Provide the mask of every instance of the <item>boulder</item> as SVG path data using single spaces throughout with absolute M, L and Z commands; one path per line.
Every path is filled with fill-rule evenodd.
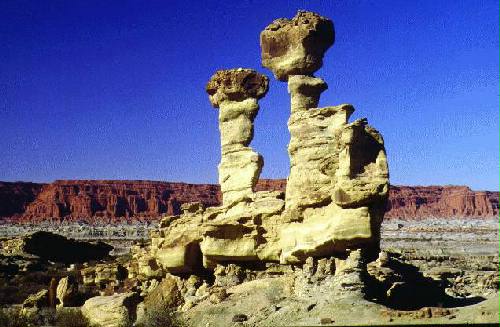
M 100 260 L 108 256 L 113 247 L 102 242 L 93 243 L 73 240 L 60 235 L 42 231 L 38 231 L 23 238 L 22 243 L 23 241 L 22 250 L 26 253 L 38 256 L 42 259 L 57 262 L 67 263 L 84 262 L 91 260 Z
M 249 98 L 260 99 L 267 93 L 269 80 L 266 76 L 260 74 L 254 70 L 250 69 L 236 68 L 238 69 L 222 70 L 217 71 L 211 78 L 206 87 L 206 90 L 209 95 L 210 101 L 214 107 L 218 108 L 221 103 L 227 101 L 242 101 Z
M 26 298 L 22 305 L 23 308 L 38 308 L 48 307 L 49 305 L 49 299 L 48 294 L 49 294 L 48 290 L 44 289 L 36 293 L 32 294 Z
M 88 299 L 82 307 L 82 313 L 92 327 L 130 327 L 136 321 L 136 310 L 140 299 L 138 295 L 134 293 L 124 293 L 107 296 L 99 296 Z
M 181 286 L 180 288 L 181 281 L 179 277 L 176 277 L 168 273 L 163 280 L 145 297 L 144 302 L 146 310 L 165 310 L 175 308 L 182 304 Z
M 270 69 L 276 78 L 282 81 L 286 81 L 290 75 L 311 75 L 322 66 L 324 52 L 334 43 L 335 36 L 333 22 L 315 13 L 304 11 L 300 11 L 291 19 L 281 18 L 274 21 L 261 32 L 260 39 L 262 61 L 262 65 Z

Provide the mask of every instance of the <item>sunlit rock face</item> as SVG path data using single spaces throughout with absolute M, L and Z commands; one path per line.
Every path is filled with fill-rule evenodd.
M 241 201 L 251 196 L 261 171 L 263 164 L 262 156 L 248 146 L 253 138 L 254 132 L 253 122 L 259 110 L 258 100 L 265 95 L 268 89 L 268 78 L 250 69 L 237 69 L 216 71 L 208 83 L 206 89 L 213 107 L 219 108 L 219 126 L 221 141 L 221 161 L 219 165 L 219 182 L 222 192 L 223 204 L 227 205 Z
M 274 21 L 261 32 L 260 38 L 262 62 L 263 66 L 271 70 L 278 80 L 285 81 L 292 75 L 311 75 L 321 67 L 323 62 L 323 55 L 328 48 L 333 45 L 335 37 L 333 22 L 332 21 L 312 12 L 299 11 L 295 17 L 290 20 L 285 18 L 278 19 Z
M 349 122 L 354 106 L 347 104 L 317 108 L 321 93 L 328 89 L 325 81 L 311 75 L 321 67 L 324 53 L 334 42 L 333 22 L 314 13 L 300 11 L 293 19 L 277 19 L 261 33 L 262 59 L 263 65 L 271 70 L 277 79 L 287 81 L 291 102 L 291 111 L 288 123 L 291 138 L 288 147 L 290 159 L 290 173 L 286 185 L 286 192 L 274 191 L 256 191 L 256 186 L 263 164 L 263 158 L 249 146 L 254 134 L 253 122 L 259 110 L 258 100 L 266 94 L 269 82 L 267 77 L 253 70 L 242 68 L 218 71 L 212 76 L 206 88 L 211 104 L 219 110 L 219 125 L 221 144 L 221 161 L 219 165 L 219 178 L 223 201 L 222 206 L 206 208 L 200 204 L 183 204 L 181 216 L 164 217 L 159 229 L 153 236 L 151 255 L 162 268 L 173 273 L 193 272 L 202 266 L 213 269 L 220 263 L 238 262 L 279 262 L 283 264 L 302 263 L 309 257 L 331 257 L 346 258 L 360 248 L 363 259 L 379 252 L 380 228 L 388 193 L 388 167 L 382 136 L 363 119 Z

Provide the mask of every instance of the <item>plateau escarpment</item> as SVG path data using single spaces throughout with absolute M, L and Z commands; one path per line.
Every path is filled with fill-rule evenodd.
M 25 182 L 0 182 L 0 217 L 10 217 L 24 214 L 27 205 L 35 200 L 40 192 L 44 184 Z
M 130 221 L 152 221 L 159 220 L 163 214 L 179 214 L 181 204 L 192 202 L 201 202 L 207 207 L 220 205 L 221 199 L 220 186 L 213 184 L 193 184 L 155 181 L 128 181 L 72 180 L 70 181 L 59 181 L 49 184 L 43 184 L 19 182 L 0 182 L 0 216 L 12 222 L 37 222 L 51 220 L 55 222 L 62 220 L 100 223 Z M 499 192 L 485 191 L 474 191 L 466 186 L 412 186 L 390 185 L 385 219 L 399 218 L 408 220 L 430 218 L 486 218 L 497 217 L 499 212 Z M 260 179 L 255 186 L 255 191 L 286 191 L 286 179 Z M 89 201 L 92 205 L 86 206 Z
M 113 223 L 111 222 L 153 220 L 160 217 L 164 214 L 174 214 L 178 212 L 182 203 L 200 201 L 209 205 L 217 205 L 220 201 L 219 189 L 217 185 L 198 185 L 182 183 L 157 182 L 149 181 L 94 181 L 82 180 L 66 181 L 60 180 L 44 186 L 34 201 L 28 204 L 21 218 L 23 222 L 34 222 L 46 220 L 62 220 Z
M 388 205 L 385 218 L 420 219 L 432 217 L 441 218 L 457 218 L 472 217 L 476 218 L 497 217 L 499 213 L 499 192 L 479 191 L 472 191 L 468 186 L 392 186 L 390 189 Z

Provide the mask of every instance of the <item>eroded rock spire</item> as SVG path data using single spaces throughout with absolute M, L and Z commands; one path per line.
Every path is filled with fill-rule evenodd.
M 153 234 L 150 254 L 162 269 L 175 273 L 192 272 L 202 266 L 213 270 L 218 265 L 230 262 L 279 262 L 283 264 L 301 264 L 311 257 L 335 257 L 340 267 L 350 260 L 363 269 L 367 255 L 377 255 L 379 247 L 381 223 L 388 191 L 388 169 L 383 140 L 380 134 L 362 119 L 349 123 L 349 118 L 355 108 L 348 104 L 318 108 L 321 93 L 327 89 L 327 83 L 313 75 L 322 65 L 324 52 L 334 43 L 334 29 L 331 21 L 314 13 L 301 11 L 292 19 L 277 19 L 261 33 L 262 64 L 270 69 L 278 80 L 287 81 L 291 100 L 291 111 L 288 125 L 291 137 L 288 149 L 290 160 L 290 170 L 285 193 L 280 192 L 256 192 L 254 188 L 263 165 L 263 158 L 249 146 L 254 134 L 253 121 L 259 110 L 258 100 L 266 94 L 269 82 L 266 76 L 249 69 L 220 70 L 213 75 L 206 88 L 211 104 L 219 110 L 219 125 L 221 141 L 221 161 L 219 165 L 219 180 L 223 195 L 223 206 L 206 208 L 198 204 L 183 204 L 183 215 L 163 218 L 158 232 Z M 353 269 L 338 269 L 339 275 Z
M 254 129 L 253 122 L 259 110 L 258 100 L 264 96 L 268 89 L 268 78 L 250 69 L 239 69 L 223 70 L 217 71 L 208 82 L 206 89 L 213 107 L 219 108 L 219 125 L 221 141 L 221 161 L 219 165 L 219 182 L 223 196 L 223 204 L 227 205 L 239 201 L 251 195 L 259 177 L 263 164 L 262 156 L 248 146 L 253 138 Z

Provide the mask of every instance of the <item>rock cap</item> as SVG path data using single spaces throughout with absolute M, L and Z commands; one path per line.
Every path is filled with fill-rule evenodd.
M 213 75 L 207 84 L 206 91 L 209 95 L 210 103 L 217 109 L 222 101 L 242 101 L 249 98 L 261 99 L 267 93 L 269 81 L 268 77 L 252 69 L 236 68 L 238 69 L 219 70 Z
M 290 20 L 285 18 L 281 18 L 274 21 L 261 32 L 260 37 L 261 53 L 263 66 L 271 70 L 276 78 L 282 81 L 287 81 L 290 75 L 311 75 L 321 67 L 323 56 L 327 49 L 334 44 L 335 35 L 333 21 L 312 12 L 298 10 L 297 15 Z

